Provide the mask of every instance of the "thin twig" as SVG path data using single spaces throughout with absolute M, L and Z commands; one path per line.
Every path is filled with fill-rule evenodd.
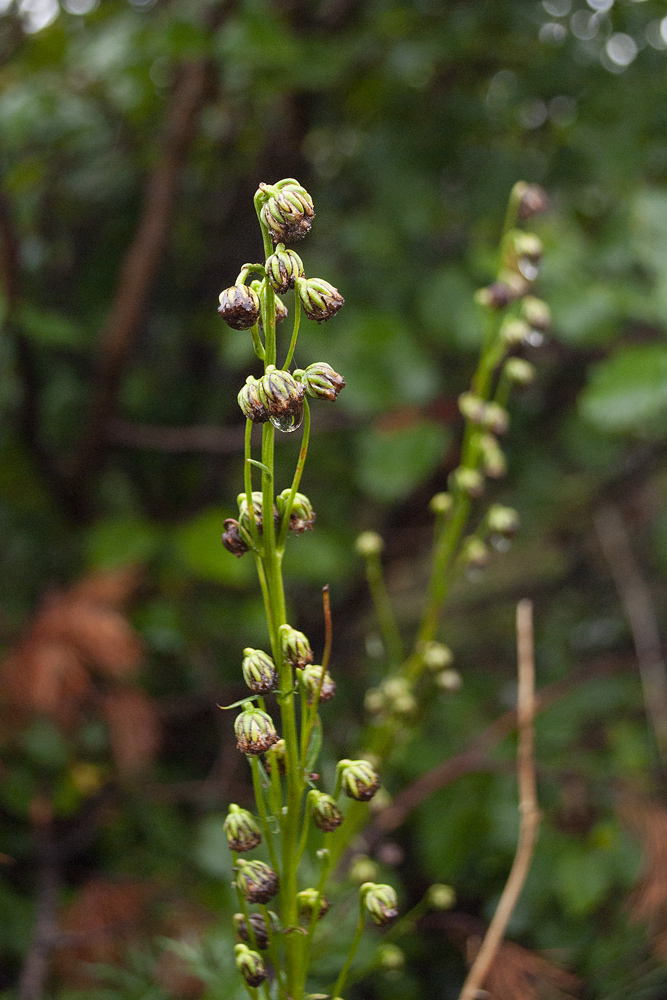
M 594 520 L 599 541 L 618 594 L 630 624 L 638 663 L 647 718 L 652 726 L 659 753 L 664 761 L 667 757 L 667 669 L 662 653 L 658 624 L 650 590 L 641 575 L 638 564 L 633 554 L 627 531 L 619 510 L 614 506 L 607 506 L 600 510 Z
M 34 822 L 37 863 L 36 910 L 31 942 L 25 957 L 19 980 L 18 992 L 19 1000 L 40 1000 L 43 996 L 50 955 L 57 935 L 57 915 L 58 893 L 60 882 L 60 862 L 53 836 L 53 822 L 51 816 L 43 816 Z
M 459 1000 L 475 1000 L 498 950 L 511 915 L 516 905 L 530 867 L 539 825 L 534 758 L 534 723 L 535 705 L 534 680 L 535 673 L 532 616 L 532 602 L 524 600 L 517 605 L 518 671 L 518 748 L 517 759 L 520 825 L 517 849 L 510 873 L 493 917 L 461 991 Z

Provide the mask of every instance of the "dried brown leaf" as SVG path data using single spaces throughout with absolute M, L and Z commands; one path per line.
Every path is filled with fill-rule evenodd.
M 29 639 L 7 658 L 0 674 L 0 691 L 5 701 L 21 714 L 44 713 L 67 725 L 72 722 L 81 702 L 87 694 L 89 686 L 89 677 L 82 664 L 80 658 L 72 647 L 62 642 Z
M 95 573 L 85 577 L 69 591 L 69 597 L 78 602 L 97 605 L 102 605 L 120 610 L 136 589 L 141 580 L 141 569 L 137 566 L 126 566 L 114 570 Z
M 132 688 L 127 688 L 109 692 L 104 698 L 103 709 L 109 726 L 113 756 L 120 772 L 129 776 L 140 772 L 150 765 L 158 750 L 160 739 L 160 726 L 157 713 L 151 701 L 142 691 Z
M 135 671 L 140 664 L 142 652 L 140 643 L 136 634 L 122 614 L 112 609 L 75 600 L 68 596 L 60 598 L 53 598 L 40 616 L 34 630 L 34 635 L 42 639 L 55 638 L 72 646 L 86 663 L 106 676 L 117 679 L 125 678 Z

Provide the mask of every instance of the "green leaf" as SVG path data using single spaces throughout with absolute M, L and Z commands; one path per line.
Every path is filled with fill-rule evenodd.
M 590 382 L 580 398 L 580 409 L 583 417 L 599 428 L 608 432 L 646 432 L 658 427 L 664 432 L 664 421 L 667 414 L 667 344 L 648 344 L 623 348 L 598 366 L 594 371 Z
M 239 558 L 226 551 L 220 541 L 225 518 L 231 515 L 228 510 L 213 508 L 201 513 L 191 521 L 175 531 L 173 538 L 173 549 L 176 561 L 197 578 L 233 586 L 245 587 L 252 579 L 254 574 L 253 558 L 248 554 Z
M 161 543 L 162 535 L 160 527 L 142 520 L 129 518 L 111 518 L 96 522 L 87 533 L 85 544 L 87 560 L 90 566 L 97 568 L 112 569 L 120 566 L 146 562 L 154 555 Z
M 40 309 L 30 304 L 24 304 L 17 310 L 17 320 L 26 336 L 49 347 L 63 347 L 80 349 L 86 347 L 87 341 L 85 333 L 81 327 L 70 319 L 59 313 Z
M 370 428 L 362 434 L 359 445 L 358 478 L 362 489 L 371 496 L 384 501 L 395 501 L 406 497 L 433 472 L 441 460 L 450 439 L 450 434 L 445 426 L 428 421 L 421 420 L 406 427 L 391 429 Z
M 600 850 L 592 851 L 588 845 L 567 848 L 556 863 L 556 891 L 567 912 L 572 916 L 579 917 L 592 912 L 601 903 L 609 888 L 612 880 L 612 874 L 607 853 Z
M 323 739 L 323 733 L 321 721 L 319 714 L 315 718 L 313 728 L 311 732 L 311 737 L 307 755 L 305 768 L 306 772 L 312 771 L 315 766 L 321 750 Z

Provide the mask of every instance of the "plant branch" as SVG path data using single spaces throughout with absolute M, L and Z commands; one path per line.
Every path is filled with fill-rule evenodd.
M 531 863 L 539 825 L 534 758 L 534 725 L 535 703 L 534 678 L 535 673 L 532 613 L 532 602 L 523 599 L 517 606 L 518 676 L 518 742 L 517 765 L 518 772 L 520 825 L 517 849 L 511 871 L 493 917 L 461 991 L 459 1000 L 475 1000 L 501 943 L 508 923 L 524 885 Z
M 31 942 L 25 957 L 18 984 L 18 1000 L 39 1000 L 43 997 L 50 953 L 57 939 L 57 915 L 58 893 L 60 882 L 60 865 L 53 834 L 53 821 L 49 814 L 34 820 L 33 827 L 36 845 L 37 861 L 36 910 Z

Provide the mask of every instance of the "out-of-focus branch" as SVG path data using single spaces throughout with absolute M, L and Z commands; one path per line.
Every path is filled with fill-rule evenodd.
M 91 410 L 73 478 L 79 489 L 102 462 L 107 435 L 107 427 L 114 414 L 119 386 L 130 355 L 136 330 L 145 312 L 152 286 L 166 244 L 181 172 L 195 129 L 196 118 L 205 99 L 207 83 L 207 60 L 199 59 L 182 65 L 171 99 L 162 150 L 146 190 L 141 218 L 134 238 L 125 257 L 107 324 L 101 334 L 96 375 L 94 381 Z
M 529 871 L 539 826 L 534 759 L 534 716 L 535 712 L 533 627 L 532 622 L 532 603 L 524 599 L 517 608 L 518 668 L 518 747 L 517 762 L 519 793 L 520 828 L 516 854 L 508 879 L 491 922 L 463 986 L 459 1000 L 475 1000 L 497 952 Z
M 620 600 L 630 623 L 639 669 L 647 718 L 653 729 L 659 753 L 664 762 L 667 758 L 667 670 L 662 651 L 656 615 L 650 590 L 641 575 L 638 564 L 633 554 L 628 534 L 619 510 L 613 505 L 600 509 L 595 519 L 597 534 Z
M 59 858 L 53 836 L 53 822 L 48 804 L 44 804 L 44 815 L 36 815 L 33 824 L 36 845 L 37 865 L 36 911 L 32 937 L 20 975 L 18 992 L 19 1000 L 42 1000 L 50 955 L 57 936 L 57 911 L 60 876 Z

